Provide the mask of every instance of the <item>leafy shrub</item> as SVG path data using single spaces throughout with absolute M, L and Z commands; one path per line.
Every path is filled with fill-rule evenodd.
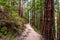
M 9 3 L 7 3 L 7 1 L 5 0 L 5 1 L 0 0 L 0 6 L 2 6 L 3 7 L 3 10 L 2 9 L 0 10 L 0 33 L 2 37 L 2 35 L 6 36 L 10 38 L 10 40 L 13 40 L 13 39 L 16 36 L 16 32 L 17 32 L 17 34 L 21 34 L 24 31 L 24 29 L 25 28 L 23 24 L 26 21 L 26 19 L 19 17 L 18 12 L 16 12 L 16 10 L 13 8 L 14 7 L 9 4 Z M 5 8 L 5 11 L 4 11 Z M 6 11 L 6 12 L 5 12 Z

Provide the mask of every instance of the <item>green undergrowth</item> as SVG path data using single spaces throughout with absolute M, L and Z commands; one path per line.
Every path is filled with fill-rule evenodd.
M 24 24 L 26 21 L 27 20 L 22 17 L 19 17 L 17 13 L 15 12 L 11 13 L 13 14 L 9 13 L 7 16 L 7 14 L 5 15 L 1 13 L 0 14 L 0 40 L 3 36 L 4 39 L 4 35 L 5 36 L 9 38 L 9 40 L 13 40 L 17 35 L 21 35 L 25 28 Z
M 36 32 L 40 34 L 40 28 L 36 27 L 38 26 L 33 26 L 33 28 Z
M 9 40 L 13 40 L 17 35 L 21 35 L 25 28 L 24 23 L 27 23 L 27 21 L 24 17 L 20 17 L 18 12 L 15 10 L 13 6 L 6 2 L 1 0 L 0 3 L 0 7 L 3 7 L 1 8 L 0 9 L 0 40 L 5 37 L 9 38 Z
M 10 38 L 10 40 L 14 38 L 15 37 L 17 37 L 15 36 L 19 34 L 20 35 L 21 35 L 25 28 L 24 23 L 23 25 L 24 21 L 23 23 L 24 19 L 22 18 L 20 19 L 14 20 L 16 19 L 12 20 L 8 19 L 9 20 L 4 19 L 0 19 L 0 35 L 2 38 L 2 35 L 6 36 Z M 21 21 L 21 19 L 22 19 L 22 20 Z M 18 34 L 16 34 L 16 33 L 17 33 Z

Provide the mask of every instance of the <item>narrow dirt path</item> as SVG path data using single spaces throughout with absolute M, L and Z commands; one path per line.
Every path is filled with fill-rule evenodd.
M 27 27 L 26 28 L 21 37 L 22 39 L 20 40 L 43 40 L 42 36 L 36 32 L 34 30 L 31 26 L 30 24 L 23 24 Z

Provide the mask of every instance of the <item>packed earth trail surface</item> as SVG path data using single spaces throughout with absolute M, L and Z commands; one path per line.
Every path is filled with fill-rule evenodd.
M 26 28 L 24 32 L 23 32 L 21 37 L 22 39 L 20 40 L 43 40 L 42 36 L 36 32 L 34 30 L 31 26 L 30 24 L 24 24 Z

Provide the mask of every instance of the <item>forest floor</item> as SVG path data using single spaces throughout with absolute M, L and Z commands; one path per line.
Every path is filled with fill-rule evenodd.
M 43 40 L 42 36 L 36 32 L 34 30 L 31 26 L 30 24 L 24 24 L 26 28 L 24 32 L 23 32 L 21 37 L 22 39 L 20 40 Z

